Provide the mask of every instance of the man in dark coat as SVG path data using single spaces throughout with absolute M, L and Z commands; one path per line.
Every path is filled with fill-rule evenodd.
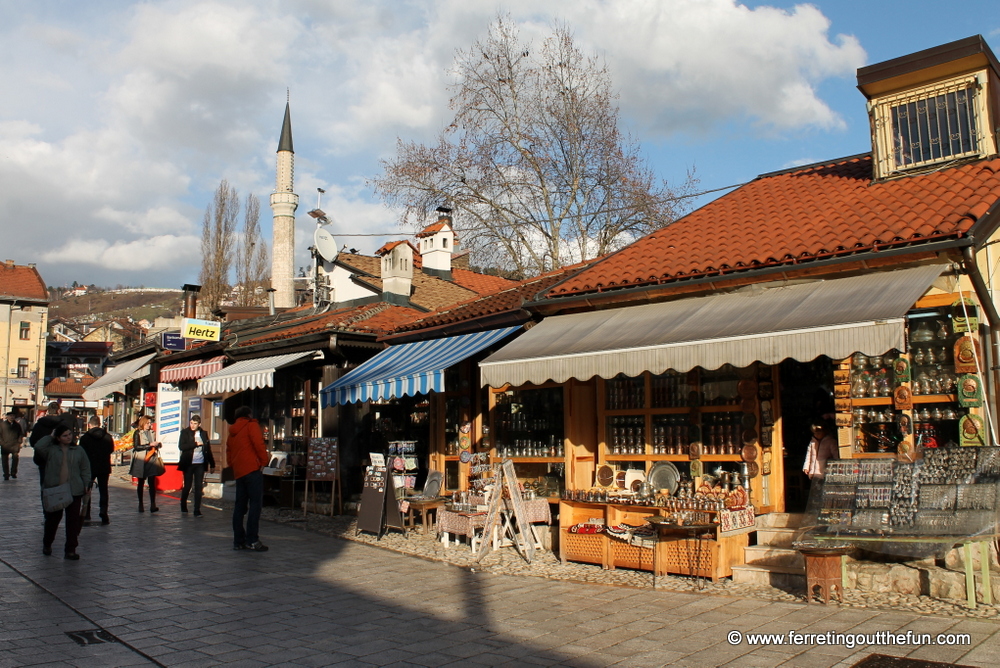
M 29 439 L 29 443 L 33 448 L 43 437 L 51 435 L 57 426 L 63 423 L 60 414 L 60 407 L 58 402 L 51 402 L 48 406 L 47 413 L 38 419 L 33 426 Z M 40 485 L 44 479 L 45 469 L 45 462 L 36 449 L 33 459 L 33 462 L 38 466 L 40 475 Z
M 19 455 L 23 433 L 17 421 L 13 412 L 8 412 L 0 422 L 0 458 L 2 462 L 3 479 L 17 478 Z
M 96 480 L 100 496 L 99 512 L 102 524 L 106 525 L 110 523 L 108 511 L 109 504 L 108 497 L 108 482 L 112 470 L 111 457 L 114 451 L 114 441 L 108 432 L 101 427 L 101 419 L 95 415 L 90 418 L 89 423 L 90 429 L 81 436 L 79 443 L 86 453 L 90 463 L 91 477 L 91 488 Z M 90 507 L 88 503 L 84 520 L 90 520 Z

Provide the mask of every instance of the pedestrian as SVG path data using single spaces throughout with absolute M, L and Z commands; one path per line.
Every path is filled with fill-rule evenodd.
M 71 428 L 61 423 L 51 435 L 43 438 L 34 446 L 45 463 L 45 478 L 42 483 L 43 491 L 69 483 L 72 502 L 65 507 L 66 523 L 66 539 L 64 551 L 65 558 L 71 560 L 79 560 L 77 552 L 79 534 L 82 526 L 81 503 L 88 489 L 91 478 L 89 462 L 85 452 L 74 442 Z M 45 511 L 43 506 L 45 520 L 43 542 L 43 554 L 52 555 L 52 545 L 65 510 Z
M 92 489 L 95 481 L 100 494 L 99 509 L 99 515 L 104 525 L 110 524 L 108 488 L 109 478 L 112 470 L 111 457 L 114 452 L 114 441 L 108 432 L 101 427 L 101 418 L 95 415 L 90 418 L 88 422 L 90 429 L 83 434 L 80 439 L 80 445 L 88 456 L 91 473 L 91 480 L 87 487 Z M 91 520 L 90 506 L 88 505 L 84 515 L 84 520 Z
M 262 469 L 268 462 L 268 455 L 261 430 L 257 420 L 252 418 L 252 410 L 246 406 L 240 406 L 235 413 L 235 423 L 230 427 L 226 448 L 227 462 L 232 469 L 236 484 L 235 508 L 233 512 L 234 550 L 250 550 L 262 552 L 268 549 L 259 539 L 258 530 L 263 498 L 263 476 Z M 247 522 L 244 528 L 244 516 Z
M 8 480 L 12 478 L 17 479 L 19 455 L 24 434 L 13 412 L 8 412 L 0 423 L 0 457 L 2 464 L 3 480 Z
M 181 499 L 181 513 L 188 513 L 187 501 L 193 488 L 194 517 L 202 517 L 201 508 L 205 468 L 208 467 L 211 473 L 215 473 L 215 462 L 207 432 L 201 428 L 201 417 L 197 415 L 192 415 L 189 421 L 189 427 L 180 432 L 179 441 L 180 456 L 178 468 L 184 475 L 184 480 Z
M 150 504 L 150 513 L 158 512 L 156 501 L 157 476 L 147 476 L 146 457 L 150 450 L 158 450 L 162 444 L 156 440 L 152 428 L 152 421 L 148 416 L 143 416 L 138 419 L 133 437 L 133 450 L 130 474 L 137 479 L 138 513 L 144 512 L 143 490 L 144 484 L 148 484 Z
M 33 457 L 33 462 L 39 467 L 39 473 L 40 485 L 44 485 L 45 471 L 45 463 L 44 459 L 37 450 L 36 445 L 43 438 L 47 436 L 51 436 L 56 428 L 62 424 L 60 417 L 60 404 L 54 401 L 48 404 L 46 414 L 36 420 L 31 432 L 29 439 L 29 443 L 35 450 Z
M 807 455 L 803 467 L 803 472 L 812 480 L 821 480 L 825 475 L 826 464 L 829 459 L 839 459 L 839 448 L 834 434 L 836 433 L 835 427 L 827 418 L 811 423 L 810 428 L 813 436 L 807 447 Z

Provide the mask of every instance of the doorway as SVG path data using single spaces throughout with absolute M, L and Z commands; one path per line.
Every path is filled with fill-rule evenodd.
M 786 359 L 780 365 L 780 384 L 782 415 L 782 438 L 784 454 L 784 476 L 786 512 L 800 513 L 805 511 L 809 492 L 809 480 L 802 470 L 811 436 L 810 423 L 827 415 L 832 415 L 835 410 L 833 388 L 833 361 L 824 355 L 809 362 Z

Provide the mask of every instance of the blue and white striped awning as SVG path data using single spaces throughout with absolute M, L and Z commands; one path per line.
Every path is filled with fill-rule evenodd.
M 454 365 L 517 331 L 519 326 L 502 329 L 418 342 L 389 347 L 338 380 L 321 390 L 321 399 L 323 407 L 340 404 L 392 398 L 444 390 L 444 370 Z

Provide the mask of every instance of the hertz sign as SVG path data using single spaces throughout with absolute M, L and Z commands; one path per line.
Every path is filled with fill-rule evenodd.
M 181 336 L 186 339 L 194 339 L 216 341 L 220 341 L 221 325 L 220 321 L 212 321 L 189 318 L 182 319 Z

